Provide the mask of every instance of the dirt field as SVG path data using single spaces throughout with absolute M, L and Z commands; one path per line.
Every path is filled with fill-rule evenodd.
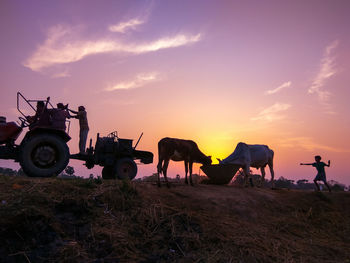
M 343 192 L 328 193 L 323 192 L 276 190 L 253 188 L 241 188 L 229 186 L 197 185 L 193 187 L 177 184 L 169 189 L 165 187 L 159 188 L 151 183 L 137 182 L 133 183 L 125 182 L 75 179 L 67 180 L 0 176 L 0 262 L 350 262 L 350 194 Z

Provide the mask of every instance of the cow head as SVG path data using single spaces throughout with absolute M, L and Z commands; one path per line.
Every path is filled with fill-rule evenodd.
M 221 163 L 222 165 L 222 160 L 220 158 L 216 158 L 220 165 Z

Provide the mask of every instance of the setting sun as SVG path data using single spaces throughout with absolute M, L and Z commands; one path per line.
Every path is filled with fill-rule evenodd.
M 50 96 L 53 103 L 63 102 L 75 111 L 82 104 L 86 108 L 90 129 L 88 135 L 95 143 L 97 132 L 104 136 L 116 129 L 121 137 L 137 140 L 142 131 L 145 134 L 137 148 L 154 152 L 154 163 L 139 167 L 138 178 L 157 172 L 158 153 L 157 144 L 161 138 L 168 137 L 194 140 L 204 154 L 211 155 L 214 163 L 232 153 L 239 142 L 268 145 L 275 153 L 275 164 L 276 177 L 311 180 L 315 175 L 313 170 L 298 166 L 300 162 L 312 161 L 315 155 L 321 155 L 324 161 L 333 160 L 327 174 L 330 179 L 349 184 L 347 161 L 350 157 L 350 142 L 347 138 L 350 131 L 348 99 L 350 95 L 349 84 L 349 1 L 292 1 L 284 2 L 258 1 L 245 2 L 233 1 L 120 1 L 87 2 L 73 1 L 27 2 L 1 1 L 0 19 L 2 32 L 1 65 L 2 75 L 0 112 L 10 121 L 16 121 L 19 115 L 15 108 L 17 90 L 32 99 L 43 99 Z M 71 123 L 69 148 L 71 153 L 78 153 L 79 123 L 72 119 Z M 69 163 L 75 167 L 79 175 L 101 174 L 100 168 L 89 171 L 77 160 Z M 169 176 L 184 175 L 183 164 L 170 164 Z M 0 165 L 18 169 L 18 165 L 11 161 L 0 160 Z

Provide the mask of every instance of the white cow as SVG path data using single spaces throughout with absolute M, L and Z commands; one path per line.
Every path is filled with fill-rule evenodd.
M 263 186 L 265 177 L 265 168 L 267 164 L 270 170 L 271 176 L 272 187 L 274 187 L 274 177 L 273 162 L 274 152 L 266 145 L 250 145 L 241 142 L 237 144 L 237 145 L 233 153 L 223 160 L 218 159 L 221 164 L 239 164 L 243 169 L 245 176 L 245 183 L 248 184 L 248 177 L 251 181 L 250 174 L 250 166 L 261 170 L 262 177 L 260 182 L 260 186 Z

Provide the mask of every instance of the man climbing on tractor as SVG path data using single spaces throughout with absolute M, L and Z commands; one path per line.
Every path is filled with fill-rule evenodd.
M 63 103 L 58 103 L 57 105 L 57 109 L 52 109 L 53 114 L 52 115 L 52 122 L 53 128 L 62 129 L 62 130 L 66 130 L 66 119 L 73 117 L 69 114 L 68 109 L 68 104 L 64 106 Z
M 86 154 L 85 149 L 86 145 L 87 137 L 89 130 L 88 122 L 87 117 L 87 113 L 84 106 L 79 106 L 78 108 L 78 112 L 74 111 L 69 109 L 69 111 L 77 115 L 71 117 L 73 117 L 79 119 L 80 132 L 79 135 L 79 154 Z

